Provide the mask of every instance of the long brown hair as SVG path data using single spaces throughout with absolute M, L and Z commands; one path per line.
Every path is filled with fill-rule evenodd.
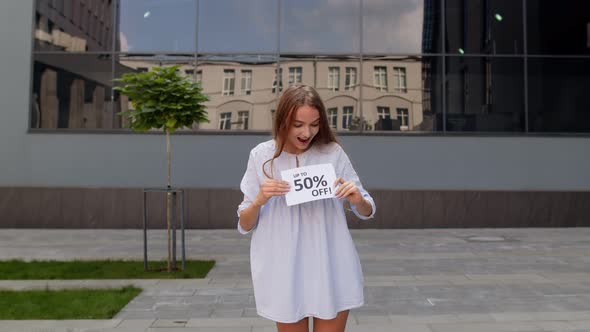
M 309 149 L 315 144 L 328 144 L 332 142 L 338 143 L 336 136 L 329 125 L 324 104 L 316 90 L 310 86 L 298 84 L 288 87 L 280 98 L 273 125 L 273 134 L 276 144 L 275 152 L 272 158 L 266 161 L 263 165 L 263 172 L 267 177 L 272 178 L 272 166 L 274 159 L 278 158 L 284 148 L 287 139 L 288 133 L 295 119 L 296 110 L 303 106 L 309 106 L 318 110 L 320 117 L 319 128 L 318 132 L 311 141 L 307 149 Z M 270 162 L 271 176 L 269 176 L 265 169 L 265 165 Z

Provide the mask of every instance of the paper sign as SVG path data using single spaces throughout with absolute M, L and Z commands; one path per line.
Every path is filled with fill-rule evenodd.
M 321 164 L 290 169 L 281 172 L 282 179 L 290 183 L 290 190 L 286 195 L 286 202 L 288 206 L 300 204 L 305 202 L 334 197 L 335 188 L 334 183 L 336 180 L 335 170 L 332 164 Z

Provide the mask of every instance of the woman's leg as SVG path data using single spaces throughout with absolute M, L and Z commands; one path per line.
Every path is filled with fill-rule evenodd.
M 278 332 L 308 332 L 309 330 L 308 326 L 309 322 L 309 317 L 307 317 L 295 323 L 284 323 L 276 322 Z
M 334 319 L 326 320 L 321 319 L 316 317 L 313 318 L 313 332 L 344 332 L 348 317 L 349 313 L 349 309 L 338 313 Z

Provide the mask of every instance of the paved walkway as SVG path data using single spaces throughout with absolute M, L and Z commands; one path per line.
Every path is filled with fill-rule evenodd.
M 590 332 L 590 228 L 556 229 L 456 229 L 426 230 L 352 230 L 365 276 L 365 306 L 351 311 L 346 331 L 430 332 L 497 331 L 527 332 L 548 331 Z M 234 230 L 189 230 L 187 234 L 187 257 L 193 259 L 213 259 L 218 262 L 206 279 L 194 280 L 34 281 L 0 281 L 0 289 L 60 288 L 83 287 L 108 287 L 132 284 L 142 287 L 144 291 L 111 320 L 27 321 L 0 321 L 0 331 L 200 331 L 241 332 L 276 331 L 274 323 L 256 315 L 249 266 L 249 236 L 242 236 Z M 111 258 L 142 259 L 142 236 L 140 230 L 4 230 L 0 230 L 0 259 L 18 258 L 29 259 L 79 259 Z M 163 258 L 166 254 L 165 231 L 149 231 L 150 258 Z

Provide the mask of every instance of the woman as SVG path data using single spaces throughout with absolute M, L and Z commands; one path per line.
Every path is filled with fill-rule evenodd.
M 361 219 L 371 219 L 375 213 L 375 204 L 370 195 L 364 190 L 348 157 L 339 144 L 329 126 L 324 106 L 317 92 L 309 86 L 297 85 L 288 88 L 280 98 L 273 128 L 274 139 L 258 144 L 250 153 L 247 169 L 241 182 L 244 199 L 238 208 L 238 231 L 243 234 L 252 233 L 250 257 L 255 299 L 258 315 L 276 321 L 278 331 L 308 331 L 308 317 L 314 317 L 314 331 L 344 331 L 349 310 L 364 305 L 363 276 L 359 258 L 347 226 L 343 205 L 344 201 L 348 201 L 354 213 Z M 337 176 L 335 197 L 287 207 L 284 195 L 290 191 L 289 183 L 280 179 L 280 171 L 293 168 L 326 163 L 333 164 Z

